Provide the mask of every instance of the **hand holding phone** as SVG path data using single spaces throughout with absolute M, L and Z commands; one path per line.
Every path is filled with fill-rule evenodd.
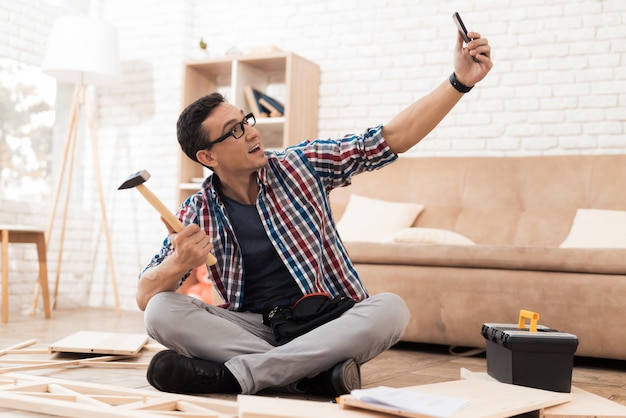
M 463 39 L 466 44 L 473 40 L 468 37 L 468 31 L 461 18 L 458 12 L 455 12 L 452 16 L 452 18 L 456 25 Z M 472 58 L 475 62 L 479 62 L 479 61 L 476 57 L 472 56 Z

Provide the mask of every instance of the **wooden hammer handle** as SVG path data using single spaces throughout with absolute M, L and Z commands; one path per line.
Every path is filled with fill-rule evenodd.
M 165 220 L 177 233 L 184 229 L 184 225 L 182 223 L 148 188 L 143 183 L 135 187 L 143 196 L 158 212 Z M 206 263 L 209 265 L 214 265 L 217 261 L 213 254 L 208 253 Z

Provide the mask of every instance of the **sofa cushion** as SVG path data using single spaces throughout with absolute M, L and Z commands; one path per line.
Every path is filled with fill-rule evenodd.
M 389 240 L 391 242 L 415 244 L 431 244 L 464 245 L 476 245 L 473 241 L 466 237 L 458 233 L 444 229 L 430 228 L 424 228 L 414 227 L 410 228 L 404 229 L 392 235 Z
M 576 213 L 572 227 L 567 237 L 560 246 L 562 248 L 626 248 L 626 211 L 591 209 L 578 209 Z
M 626 274 L 626 249 L 613 249 L 609 251 L 605 249 L 534 247 L 478 245 L 474 246 L 439 245 L 421 245 L 401 243 L 372 243 L 354 242 L 345 244 L 354 264 L 410 265 L 511 270 L 521 270 L 610 274 Z
M 423 209 L 423 205 L 415 203 L 399 202 L 393 202 L 361 196 L 356 194 L 352 194 L 345 211 L 337 225 L 339 234 L 343 241 L 381 242 L 400 230 L 410 227 Z

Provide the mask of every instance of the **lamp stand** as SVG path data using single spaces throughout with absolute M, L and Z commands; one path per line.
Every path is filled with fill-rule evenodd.
M 89 133 L 91 140 L 93 164 L 98 191 L 103 226 L 107 247 L 109 268 L 111 273 L 117 316 L 121 315 L 113 257 L 111 241 L 106 213 L 97 144 L 91 109 L 87 102 L 85 86 L 82 82 L 76 85 L 73 96 L 68 127 L 63 150 L 62 161 L 53 199 L 53 206 L 46 237 L 46 245 L 47 249 L 51 237 L 66 170 L 68 175 L 66 181 L 65 196 L 58 257 L 54 290 L 53 309 L 56 307 L 66 228 L 70 194 L 76 149 L 78 122 L 80 110 L 84 105 L 86 109 Z M 35 312 L 40 287 L 37 285 L 31 308 L 31 314 Z

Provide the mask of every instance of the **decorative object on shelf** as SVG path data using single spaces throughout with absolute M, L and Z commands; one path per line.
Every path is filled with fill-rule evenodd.
M 208 46 L 206 42 L 205 42 L 203 38 L 200 38 L 199 44 L 199 48 L 204 51 L 206 52 L 207 50 L 207 46 Z
M 72 83 L 75 87 L 70 114 L 70 119 L 63 150 L 63 157 L 54 194 L 52 211 L 46 239 L 48 245 L 54 225 L 56 212 L 66 171 L 67 175 L 65 190 L 65 205 L 62 220 L 60 242 L 54 292 L 53 309 L 56 304 L 70 194 L 77 141 L 77 133 L 82 109 L 86 110 L 86 120 L 91 140 L 94 173 L 98 189 L 103 227 L 107 245 L 108 259 L 116 305 L 117 315 L 121 314 L 117 289 L 111 242 L 108 226 L 100 169 L 100 163 L 91 106 L 89 102 L 88 88 L 92 85 L 113 84 L 118 78 L 120 73 L 119 46 L 117 29 L 104 21 L 84 16 L 63 16 L 55 21 L 48 43 L 42 67 L 44 72 L 60 81 Z
M 243 55 L 243 52 L 238 47 L 234 46 L 230 48 L 225 52 L 226 57 L 227 56 L 234 56 Z

